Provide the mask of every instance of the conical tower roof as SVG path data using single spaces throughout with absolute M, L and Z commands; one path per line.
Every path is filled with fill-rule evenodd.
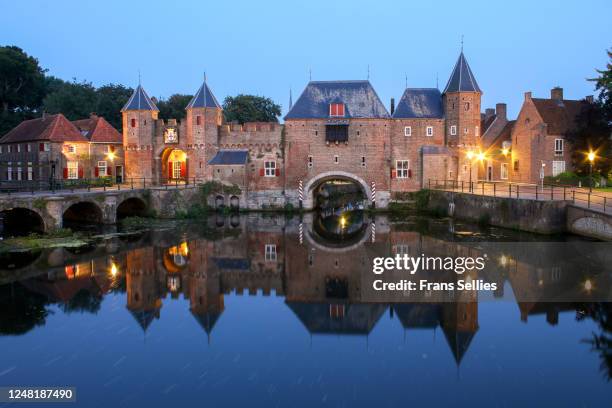
M 471 70 L 463 52 L 462 51 L 459 57 L 443 93 L 454 92 L 481 92 L 481 91 Z
M 157 107 L 140 84 L 134 91 L 132 95 L 121 111 L 136 110 L 141 110 L 160 111 Z
M 198 90 L 185 109 L 198 108 L 221 108 L 221 107 L 214 95 L 205 81 Z

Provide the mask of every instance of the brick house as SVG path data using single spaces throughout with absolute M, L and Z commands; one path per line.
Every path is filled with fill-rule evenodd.
M 106 175 L 112 175 L 112 169 L 108 162 L 114 162 L 118 167 L 123 164 L 121 137 L 119 133 L 102 118 L 94 115 L 88 119 L 71 122 L 61 114 L 44 115 L 40 118 L 24 121 L 0 139 L 0 182 L 7 186 L 16 182 L 47 183 L 51 180 L 76 180 L 97 177 L 100 173 L 101 164 L 106 163 Z
M 568 100 L 563 98 L 563 88 L 556 87 L 552 89 L 550 99 L 540 98 L 532 98 L 531 92 L 526 92 L 523 104 L 512 131 L 512 166 L 510 174 L 513 182 L 539 183 L 542 170 L 544 176 L 554 176 L 564 171 L 572 171 L 570 147 L 566 138 L 567 133 L 575 129 L 575 120 L 590 97 L 584 100 Z

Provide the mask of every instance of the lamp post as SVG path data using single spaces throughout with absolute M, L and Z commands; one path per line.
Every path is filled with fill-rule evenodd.
M 593 183 L 592 175 L 593 169 L 593 165 L 595 158 L 595 153 L 592 151 L 590 151 L 587 156 L 589 161 L 590 166 L 589 179 L 589 185 L 590 187 L 589 192 L 592 193 Z
M 469 170 L 469 192 L 473 192 L 472 185 L 472 169 L 474 154 L 474 152 L 470 150 L 471 151 L 468 151 L 466 156 L 469 161 L 470 165 Z
M 546 163 L 542 160 L 541 163 L 540 177 L 541 181 L 541 186 L 542 192 L 544 189 L 544 175 Z

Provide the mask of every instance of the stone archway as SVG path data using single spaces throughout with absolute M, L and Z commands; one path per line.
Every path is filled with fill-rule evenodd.
M 326 181 L 337 179 L 341 179 L 350 181 L 360 186 L 366 198 L 369 206 L 371 203 L 371 189 L 363 179 L 351 173 L 340 171 L 332 171 L 321 173 L 306 182 L 304 186 L 304 196 L 303 207 L 307 210 L 313 209 L 314 205 L 314 200 L 313 193 L 318 186 Z
M 188 174 L 188 158 L 186 152 L 178 148 L 166 148 L 161 153 L 161 175 L 160 180 L 164 183 L 168 183 L 187 180 Z
M 62 227 L 70 226 L 74 227 L 79 225 L 104 224 L 104 218 L 102 209 L 96 204 L 90 201 L 78 201 L 68 206 L 64 211 L 62 217 Z
M 117 206 L 116 213 L 116 219 L 119 220 L 123 219 L 127 217 L 146 217 L 148 214 L 148 210 L 146 202 L 140 198 L 136 197 L 131 197 L 124 200 Z
M 16 207 L 0 211 L 0 236 L 20 236 L 27 235 L 32 232 L 37 233 L 45 233 L 45 224 L 43 219 L 39 213 L 28 208 Z

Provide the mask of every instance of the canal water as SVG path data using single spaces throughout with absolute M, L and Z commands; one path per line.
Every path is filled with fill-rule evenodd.
M 170 225 L 130 234 L 110 234 L 85 247 L 51 249 L 0 256 L 0 386 L 75 386 L 77 402 L 66 406 L 103 407 L 195 407 L 267 406 L 271 407 L 470 406 L 610 406 L 612 393 L 611 316 L 612 247 L 607 243 L 588 241 L 572 236 L 545 237 L 425 217 L 372 217 L 357 210 L 347 214 L 295 217 L 252 215 L 216 215 L 204 220 Z M 397 281 L 409 276 L 403 270 L 373 274 L 374 258 L 398 255 L 485 256 L 486 268 L 461 274 L 419 271 L 412 278 L 443 281 L 466 279 L 496 284 L 496 290 L 464 291 L 375 291 L 374 280 Z

